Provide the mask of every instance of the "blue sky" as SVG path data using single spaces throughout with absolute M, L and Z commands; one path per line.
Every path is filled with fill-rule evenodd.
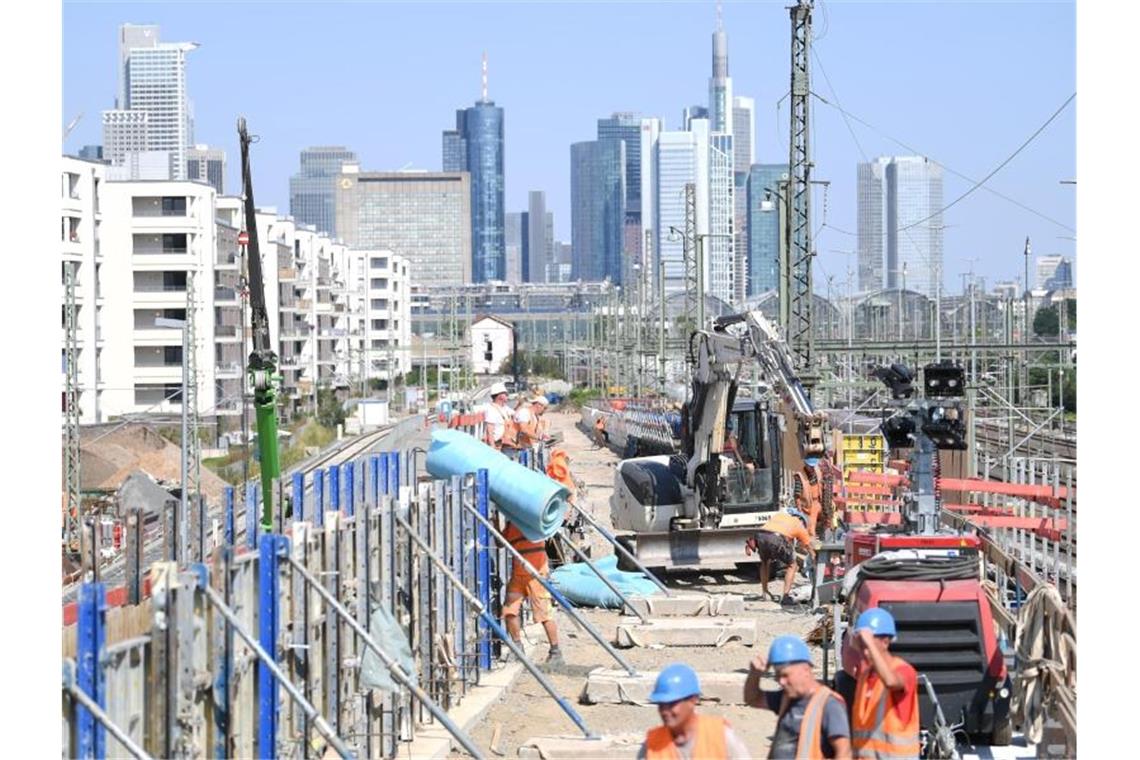
M 101 139 L 99 111 L 112 107 L 116 89 L 117 27 L 123 22 L 160 24 L 164 41 L 196 41 L 202 46 L 190 56 L 188 84 L 195 111 L 195 140 L 224 148 L 229 158 L 227 190 L 237 189 L 238 163 L 235 118 L 242 112 L 260 137 L 253 158 L 256 201 L 288 212 L 288 176 L 297 170 L 299 150 L 311 144 L 344 144 L 358 153 L 365 169 L 440 168 L 440 132 L 454 124 L 454 111 L 479 97 L 481 53 L 489 55 L 490 96 L 506 110 L 506 209 L 524 210 L 527 190 L 545 190 L 555 215 L 555 237 L 569 241 L 570 143 L 594 138 L 596 119 L 617 110 L 660 116 L 677 129 L 683 106 L 706 103 L 716 5 L 712 2 L 438 3 L 102 3 L 64 2 L 63 112 L 65 120 L 86 113 L 63 147 L 70 153 Z M 908 153 L 887 135 L 977 181 L 1004 160 L 1076 90 L 1075 9 L 1073 3 L 885 3 L 817 2 L 813 90 L 875 126 L 879 132 L 843 118 L 837 110 L 813 100 L 815 179 L 831 180 L 825 229 L 818 235 L 817 286 L 822 292 L 829 274 L 842 289 L 855 244 L 856 219 L 855 166 L 867 156 Z M 980 189 L 945 214 L 945 288 L 956 293 L 971 264 L 988 282 L 1022 276 L 1024 238 L 1032 237 L 1034 254 L 1075 254 L 1074 233 Z M 756 98 L 758 162 L 787 161 L 788 109 L 776 104 L 788 89 L 790 25 L 785 1 L 726 3 L 723 10 L 735 94 Z M 1076 165 L 1076 101 L 986 185 L 1069 227 L 1075 228 L 1075 188 L 1058 181 L 1075 177 Z M 971 185 L 947 172 L 944 192 L 947 204 Z M 815 220 L 822 221 L 824 194 L 816 192 Z

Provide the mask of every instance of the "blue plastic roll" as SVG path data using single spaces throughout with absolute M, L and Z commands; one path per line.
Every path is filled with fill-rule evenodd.
M 623 605 L 621 598 L 602 581 L 585 562 L 566 564 L 554 570 L 550 579 L 553 585 L 576 606 L 620 609 Z M 617 556 L 611 555 L 594 561 L 595 566 L 626 596 L 648 596 L 661 593 L 660 589 L 644 573 L 617 570 Z
M 541 473 L 524 467 L 467 434 L 457 430 L 435 430 L 432 435 L 432 441 L 426 461 L 427 470 L 435 478 L 450 478 L 455 475 L 463 475 L 487 468 L 491 498 L 501 511 L 517 526 L 527 539 L 535 541 L 548 539 L 556 533 L 562 524 L 567 507 L 568 489 Z

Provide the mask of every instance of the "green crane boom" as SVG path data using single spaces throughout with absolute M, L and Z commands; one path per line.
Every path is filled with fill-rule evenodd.
M 271 346 L 268 316 L 266 306 L 249 156 L 249 147 L 252 141 L 247 131 L 244 117 L 238 117 L 238 131 L 241 151 L 242 179 L 246 233 L 248 237 L 247 251 L 249 295 L 251 311 L 251 328 L 253 345 L 247 369 L 254 397 L 263 498 L 262 526 L 265 531 L 272 531 L 273 499 L 273 484 L 280 474 L 276 412 L 278 387 L 281 379 L 277 372 L 277 357 Z

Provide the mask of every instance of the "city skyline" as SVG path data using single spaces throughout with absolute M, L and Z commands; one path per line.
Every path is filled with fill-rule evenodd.
M 439 132 L 456 106 L 478 98 L 481 52 L 488 51 L 492 96 L 506 112 L 506 208 L 523 208 L 529 189 L 543 189 L 556 221 L 555 238 L 569 237 L 569 145 L 592 137 L 597 119 L 619 110 L 665 119 L 665 129 L 676 129 L 681 108 L 707 100 L 710 31 L 716 27 L 713 4 L 677 4 L 665 20 L 648 4 L 606 6 L 607 17 L 635 23 L 647 33 L 633 43 L 617 29 L 600 29 L 598 45 L 617 36 L 634 47 L 621 53 L 622 77 L 605 80 L 608 65 L 566 56 L 573 32 L 589 26 L 595 6 L 513 6 L 515 18 L 496 27 L 480 6 L 456 7 L 432 22 L 435 60 L 427 61 L 422 50 L 398 77 L 386 77 L 375 99 L 391 115 L 391 103 L 402 102 L 400 119 L 370 120 L 356 98 L 322 98 L 313 113 L 273 94 L 274 71 L 301 99 L 331 72 L 309 56 L 294 64 L 279 54 L 260 60 L 247 71 L 258 86 L 233 88 L 235 63 L 270 39 L 266 54 L 301 32 L 329 31 L 355 39 L 370 25 L 344 23 L 372 17 L 390 22 L 427 24 L 428 17 L 410 5 L 336 7 L 292 6 L 270 17 L 249 6 L 200 9 L 166 6 L 64 5 L 64 30 L 71 40 L 64 61 L 64 113 L 110 108 L 114 101 L 116 30 L 121 23 L 156 23 L 165 39 L 194 40 L 202 45 L 190 60 L 187 85 L 195 103 L 195 139 L 234 153 L 233 119 L 244 111 L 267 155 L 257 166 L 260 203 L 287 209 L 288 178 L 303 147 L 322 144 L 352 144 L 366 170 L 391 170 L 408 164 L 428 171 L 439 167 Z M 817 31 L 814 91 L 876 127 L 874 131 L 851 118 L 850 129 L 837 109 L 815 101 L 815 178 L 831 180 L 825 205 L 821 187 L 815 193 L 819 274 L 842 280 L 853 258 L 834 251 L 855 249 L 855 167 L 866 155 L 906 153 L 884 133 L 947 165 L 945 198 L 954 199 L 971 185 L 948 169 L 979 179 L 1010 154 L 1075 88 L 1073 5 L 980 6 L 828 7 L 828 23 Z M 985 254 L 978 269 L 993 280 L 1012 277 L 1019 271 L 1021 246 L 1027 233 L 1040 253 L 1073 256 L 1074 192 L 1057 181 L 1075 175 L 1074 109 L 1068 109 L 987 186 L 1061 223 L 1049 222 L 982 189 L 947 213 L 944 287 L 952 288 L 968 257 Z M 787 87 L 788 20 L 783 6 L 728 4 L 724 10 L 734 94 L 756 100 L 756 162 L 786 161 L 787 108 L 775 106 Z M 867 33 L 886 34 L 918 24 L 943 30 L 930 45 L 899 38 L 891 54 L 921 58 L 908 68 L 889 65 L 888 51 L 865 46 Z M 509 36 L 520 23 L 559 24 L 567 32 L 539 48 Z M 381 54 L 368 46 L 369 71 L 381 71 L 414 43 L 394 38 Z M 75 129 L 64 146 L 68 153 L 101 140 L 90 119 Z M 250 16 L 266 23 L 256 41 L 234 31 Z M 1035 23 L 1011 39 L 1005 32 L 1032 14 Z M 580 84 L 534 90 L 537 79 Z M 226 185 L 236 187 L 235 166 L 229 165 Z M 340 56 L 355 56 L 351 45 L 337 45 Z M 670 49 L 668 57 L 650 55 L 655 47 Z M 958 42 L 970 33 L 969 54 Z M 912 107 L 897 108 L 900 94 Z

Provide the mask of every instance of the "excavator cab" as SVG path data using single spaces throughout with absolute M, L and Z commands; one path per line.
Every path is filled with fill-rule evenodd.
M 778 449 L 776 436 L 778 432 L 765 403 L 746 398 L 735 402 L 726 422 L 725 443 L 720 454 L 720 483 L 722 488 L 720 501 L 723 516 L 776 509 L 778 489 Z

